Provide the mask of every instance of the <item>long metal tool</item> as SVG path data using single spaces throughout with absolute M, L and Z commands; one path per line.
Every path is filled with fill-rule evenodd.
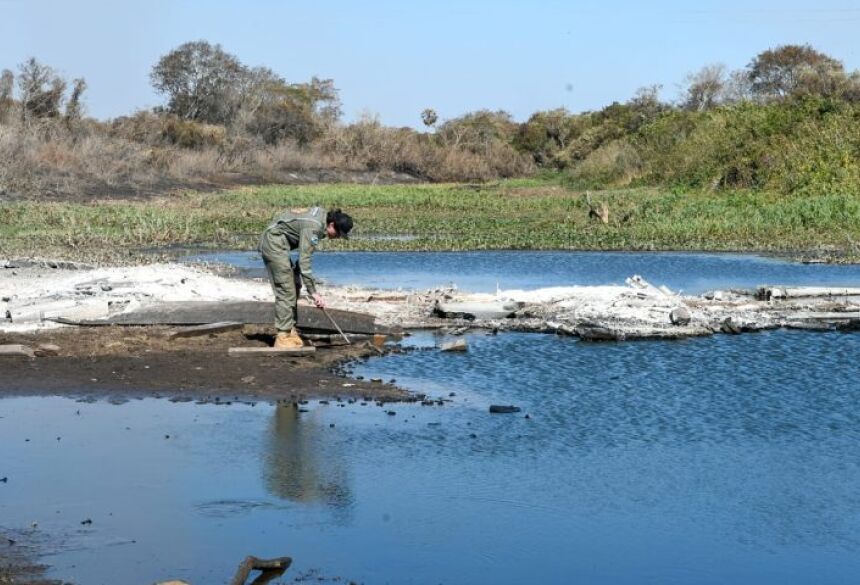
M 332 324 L 344 339 L 348 345 L 351 345 L 351 342 L 347 335 L 345 334 L 327 310 L 323 307 L 319 307 L 329 320 L 330 320 Z

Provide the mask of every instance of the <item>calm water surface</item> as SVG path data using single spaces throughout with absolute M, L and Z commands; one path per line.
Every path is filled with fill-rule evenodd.
M 424 289 L 454 283 L 461 289 L 480 292 L 494 292 L 497 285 L 503 289 L 532 289 L 551 286 L 621 284 L 628 277 L 638 273 L 653 283 L 690 293 L 698 293 L 711 289 L 735 287 L 753 287 L 765 284 L 860 285 L 860 265 L 807 265 L 772 257 L 734 254 L 626 252 L 491 251 L 469 252 L 408 252 L 404 253 L 366 252 L 322 252 L 314 255 L 314 269 L 317 274 L 335 284 L 371 286 L 387 288 Z M 261 256 L 254 252 L 208 252 L 184 256 L 184 260 L 227 263 L 240 268 L 247 276 L 265 277 Z
M 469 335 L 470 352 L 453 356 L 434 349 L 444 338 L 422 333 L 406 340 L 414 351 L 354 365 L 352 374 L 396 379 L 400 385 L 452 400 L 445 406 L 310 403 L 306 413 L 265 404 L 216 406 L 142 399 L 117 406 L 55 398 L 21 398 L 0 400 L 0 477 L 0 526 L 25 528 L 38 521 L 37 531 L 60 537 L 47 560 L 55 576 L 86 583 L 148 583 L 171 576 L 195 583 L 222 583 L 245 554 L 295 557 L 289 577 L 314 569 L 325 578 L 341 577 L 367 583 L 856 584 L 860 561 L 860 334 L 774 332 L 682 340 L 597 345 L 542 334 Z M 517 404 L 524 410 L 516 415 L 489 415 L 489 404 Z

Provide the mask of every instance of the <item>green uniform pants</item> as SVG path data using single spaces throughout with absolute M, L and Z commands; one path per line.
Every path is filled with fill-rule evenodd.
M 291 261 L 289 243 L 284 235 L 267 230 L 261 235 L 260 250 L 271 281 L 275 299 L 275 326 L 278 331 L 289 332 L 296 324 L 297 301 L 301 286 L 298 270 L 293 266 Z

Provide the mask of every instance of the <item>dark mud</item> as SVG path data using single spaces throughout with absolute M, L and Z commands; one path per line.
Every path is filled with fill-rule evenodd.
M 31 395 L 53 395 L 107 399 L 146 397 L 216 401 L 243 400 L 294 400 L 317 397 L 355 396 L 387 401 L 412 400 L 411 394 L 390 384 L 346 379 L 340 375 L 341 365 L 347 362 L 379 355 L 380 351 L 366 343 L 347 347 L 321 348 L 312 356 L 290 357 L 231 358 L 226 355 L 229 347 L 264 347 L 272 344 L 272 332 L 263 327 L 246 326 L 244 329 L 196 338 L 169 339 L 167 335 L 172 329 L 161 327 L 114 327 L 61 329 L 28 334 L 0 333 L 0 344 L 24 344 L 35 348 L 40 344 L 53 344 L 60 347 L 59 355 L 33 358 L 3 358 L 0 380 L 0 397 Z
M 61 581 L 50 580 L 43 578 L 47 567 L 35 561 L 41 549 L 41 543 L 36 542 L 33 536 L 24 531 L 17 531 L 5 530 L 0 526 L 0 584 L 35 585 L 62 585 Z

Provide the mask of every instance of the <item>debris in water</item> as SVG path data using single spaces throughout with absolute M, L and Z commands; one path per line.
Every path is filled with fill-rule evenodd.
M 492 405 L 488 408 L 490 413 L 498 414 L 502 414 L 517 413 L 521 411 L 521 408 L 513 405 Z

